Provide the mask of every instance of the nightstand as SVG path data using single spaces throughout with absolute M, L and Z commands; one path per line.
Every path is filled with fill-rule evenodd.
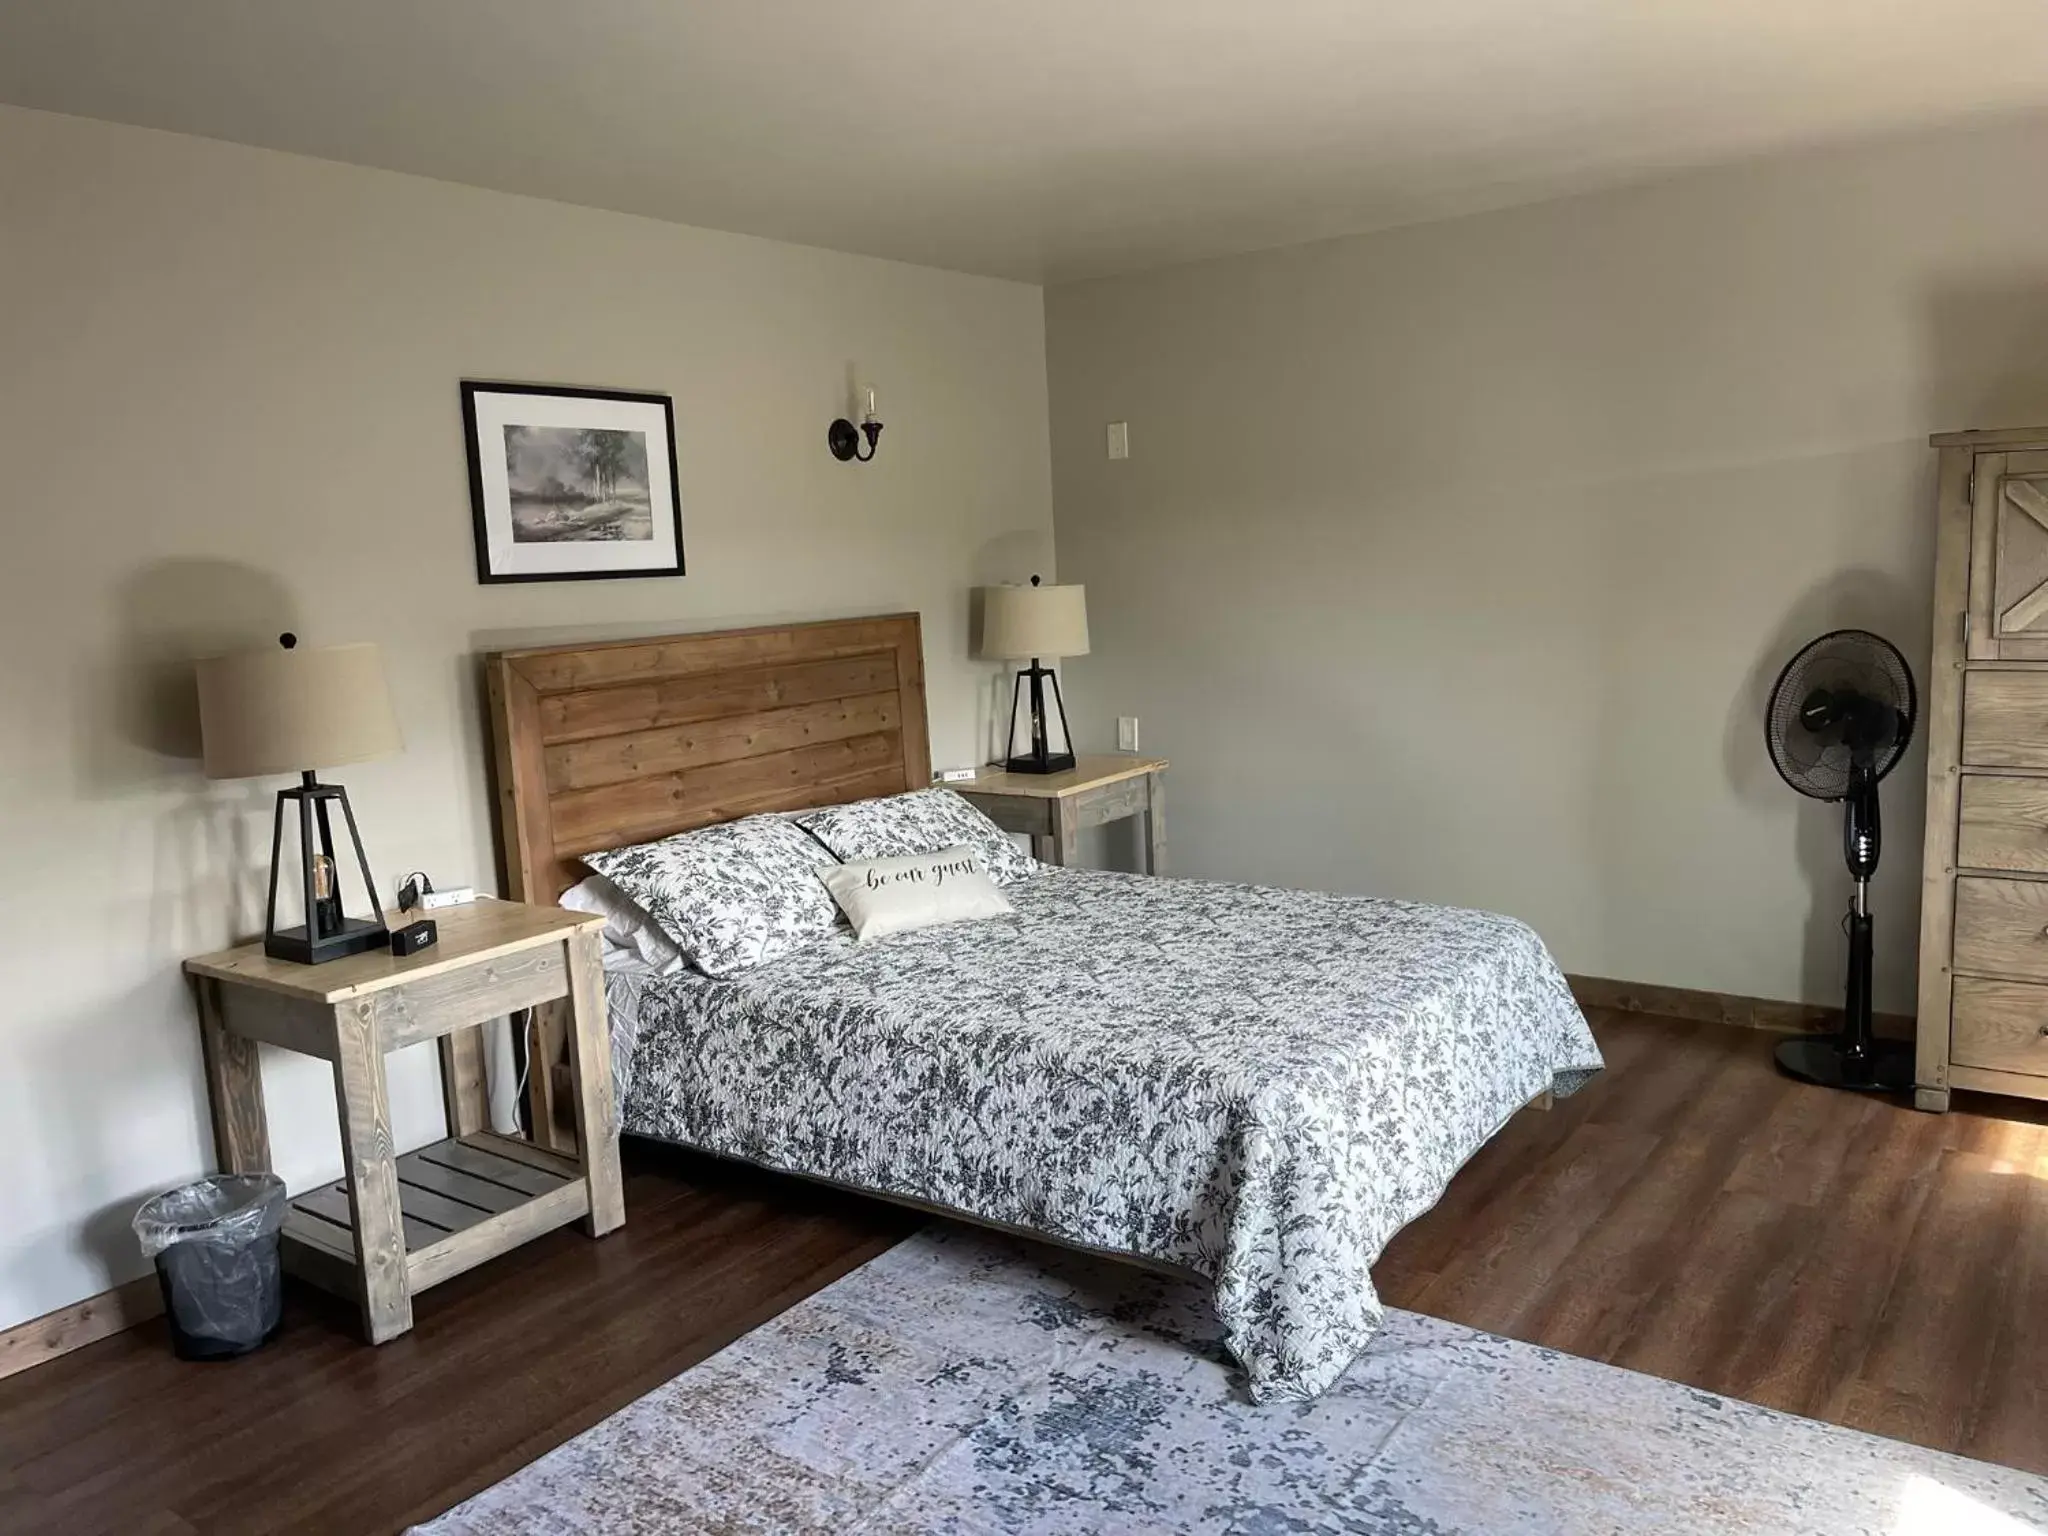
M 197 999 L 217 1156 L 223 1172 L 270 1171 L 272 1164 L 256 1044 L 262 1042 L 331 1062 L 341 1120 L 344 1179 L 291 1200 L 280 1243 L 286 1270 L 358 1303 L 368 1340 L 382 1343 L 411 1329 L 413 1294 L 579 1217 L 593 1238 L 617 1228 L 624 1218 L 600 947 L 601 918 L 554 908 L 484 899 L 434 913 L 440 942 L 403 960 L 381 950 L 314 966 L 267 958 L 260 943 L 186 961 Z M 475 1024 L 566 997 L 571 1018 L 568 1032 L 580 1157 L 569 1158 L 481 1128 L 481 1050 Z M 450 1137 L 402 1156 L 394 1152 L 384 1066 L 384 1053 L 430 1039 L 440 1041 Z
M 983 769 L 975 779 L 951 786 L 1006 830 L 1031 835 L 1034 855 L 1046 863 L 1065 865 L 1071 861 L 1082 830 L 1131 816 L 1146 816 L 1147 873 L 1163 874 L 1165 858 L 1162 778 L 1169 764 L 1166 759 L 1127 754 L 1079 755 L 1074 769 L 1043 775 L 1012 772 L 998 767 Z

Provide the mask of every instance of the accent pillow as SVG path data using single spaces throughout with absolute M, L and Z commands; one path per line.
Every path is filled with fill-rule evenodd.
M 725 977 L 771 960 L 826 936 L 837 923 L 837 910 L 816 875 L 834 863 L 832 856 L 793 822 L 771 815 L 757 815 L 641 845 L 585 855 L 583 861 L 646 911 L 696 968 L 713 977 Z
M 1039 865 L 987 816 L 955 792 L 939 787 L 824 808 L 800 816 L 797 820 L 843 863 L 933 852 L 964 844 L 980 855 L 985 873 L 999 886 L 1010 885 L 1035 873 Z
M 982 869 L 978 852 L 964 844 L 939 851 L 843 864 L 822 872 L 820 878 L 851 924 L 859 941 L 947 923 L 1005 915 L 1014 910 Z
M 653 920 L 650 915 L 603 875 L 591 875 L 562 894 L 558 904 L 566 909 L 600 915 L 605 919 L 603 934 L 607 944 L 632 955 L 659 974 L 672 975 L 686 967 L 686 959 L 677 945 Z

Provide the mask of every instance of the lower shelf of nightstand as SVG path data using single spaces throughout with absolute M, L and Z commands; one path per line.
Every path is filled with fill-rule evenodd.
M 541 1234 L 586 1215 L 590 1204 L 578 1162 L 510 1138 L 482 1132 L 434 1143 L 396 1159 L 407 1260 L 408 1288 L 415 1292 L 463 1272 Z M 286 1270 L 326 1290 L 352 1298 L 358 1291 L 355 1237 L 345 1182 L 336 1182 L 292 1199 L 282 1232 L 281 1251 Z

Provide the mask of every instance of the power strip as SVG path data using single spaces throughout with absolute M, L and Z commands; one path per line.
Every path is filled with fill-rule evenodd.
M 936 777 L 937 782 L 946 784 L 974 781 L 978 776 L 978 769 L 971 768 L 951 768 L 942 770 Z
M 472 887 L 465 886 L 433 891 L 422 894 L 419 903 L 421 910 L 433 910 L 473 903 L 476 899 L 476 890 Z

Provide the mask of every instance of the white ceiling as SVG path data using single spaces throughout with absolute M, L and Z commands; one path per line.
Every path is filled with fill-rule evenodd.
M 0 101 L 182 131 L 698 224 L 1028 280 L 1064 280 L 1478 211 L 1785 148 L 1945 125 L 1992 113 L 2048 109 L 2048 6 L 2041 0 L 818 0 L 0 0 Z

